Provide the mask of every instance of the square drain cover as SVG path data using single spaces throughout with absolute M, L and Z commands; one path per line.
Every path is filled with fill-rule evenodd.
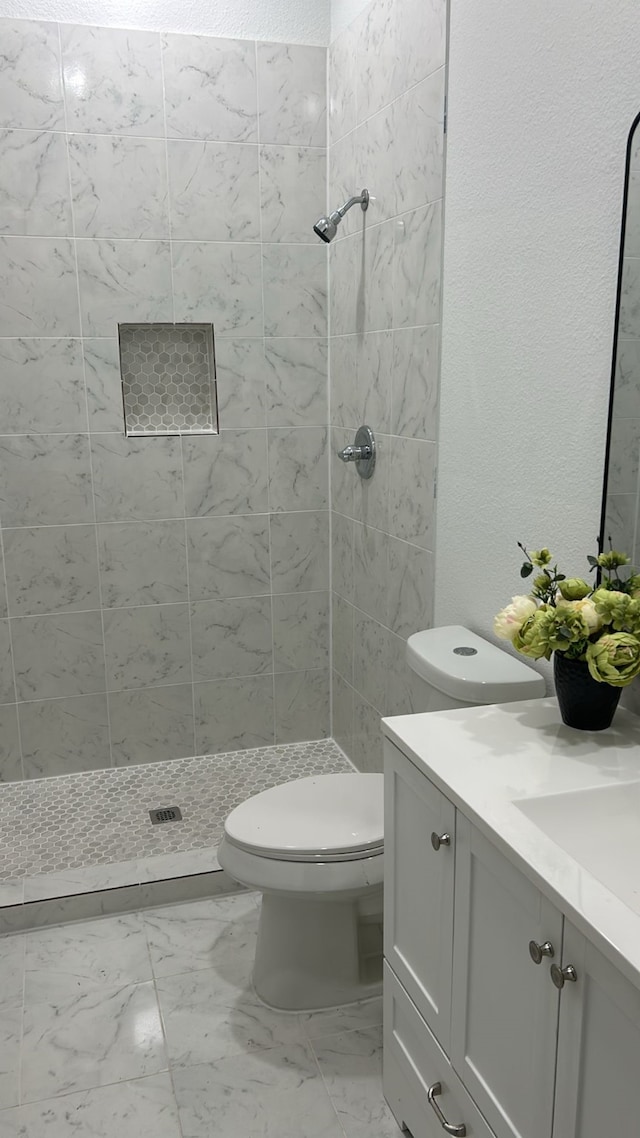
M 152 824 L 158 824 L 176 821 L 182 821 L 182 814 L 179 807 L 174 806 L 172 807 L 160 808 L 149 811 Z

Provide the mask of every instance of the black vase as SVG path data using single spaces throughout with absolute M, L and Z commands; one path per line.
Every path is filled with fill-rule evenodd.
M 598 731 L 607 729 L 611 725 L 621 694 L 621 688 L 594 680 L 585 661 L 569 659 L 557 651 L 554 655 L 554 674 L 556 693 L 563 722 L 572 728 L 588 731 Z

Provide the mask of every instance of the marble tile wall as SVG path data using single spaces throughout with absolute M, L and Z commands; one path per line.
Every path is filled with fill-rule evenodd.
M 335 738 L 360 769 L 381 769 L 380 715 L 423 710 L 425 692 L 404 663 L 405 639 L 414 631 L 431 626 L 433 616 L 434 518 L 437 439 L 445 75 L 445 0 L 375 0 L 338 37 L 329 50 L 329 199 L 333 207 L 365 185 L 373 196 L 367 214 L 352 209 L 330 247 L 330 367 L 333 635 L 333 732 Z M 370 483 L 360 481 L 353 465 L 342 465 L 335 456 L 363 422 L 375 431 L 379 450 L 376 470 Z
M 326 204 L 326 52 L 323 48 L 3 20 L 0 27 L 0 496 L 3 565 L 0 575 L 0 781 L 318 738 L 329 733 L 329 519 L 327 441 L 327 255 L 310 228 Z M 221 435 L 146 439 L 124 438 L 117 358 L 117 322 L 175 321 L 214 322 Z

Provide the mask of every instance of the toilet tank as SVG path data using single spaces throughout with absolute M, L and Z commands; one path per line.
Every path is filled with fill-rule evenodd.
M 462 626 L 445 626 L 416 632 L 407 640 L 406 657 L 408 665 L 427 685 L 424 710 L 433 711 L 538 698 L 546 695 L 544 678 L 522 661 Z

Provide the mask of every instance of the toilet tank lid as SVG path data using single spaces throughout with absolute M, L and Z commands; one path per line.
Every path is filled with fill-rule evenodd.
M 544 679 L 530 667 L 509 653 L 463 627 L 454 625 L 419 631 L 408 638 L 406 653 L 407 662 L 412 669 L 434 688 L 454 699 L 468 703 L 489 704 L 541 697 L 546 693 Z

